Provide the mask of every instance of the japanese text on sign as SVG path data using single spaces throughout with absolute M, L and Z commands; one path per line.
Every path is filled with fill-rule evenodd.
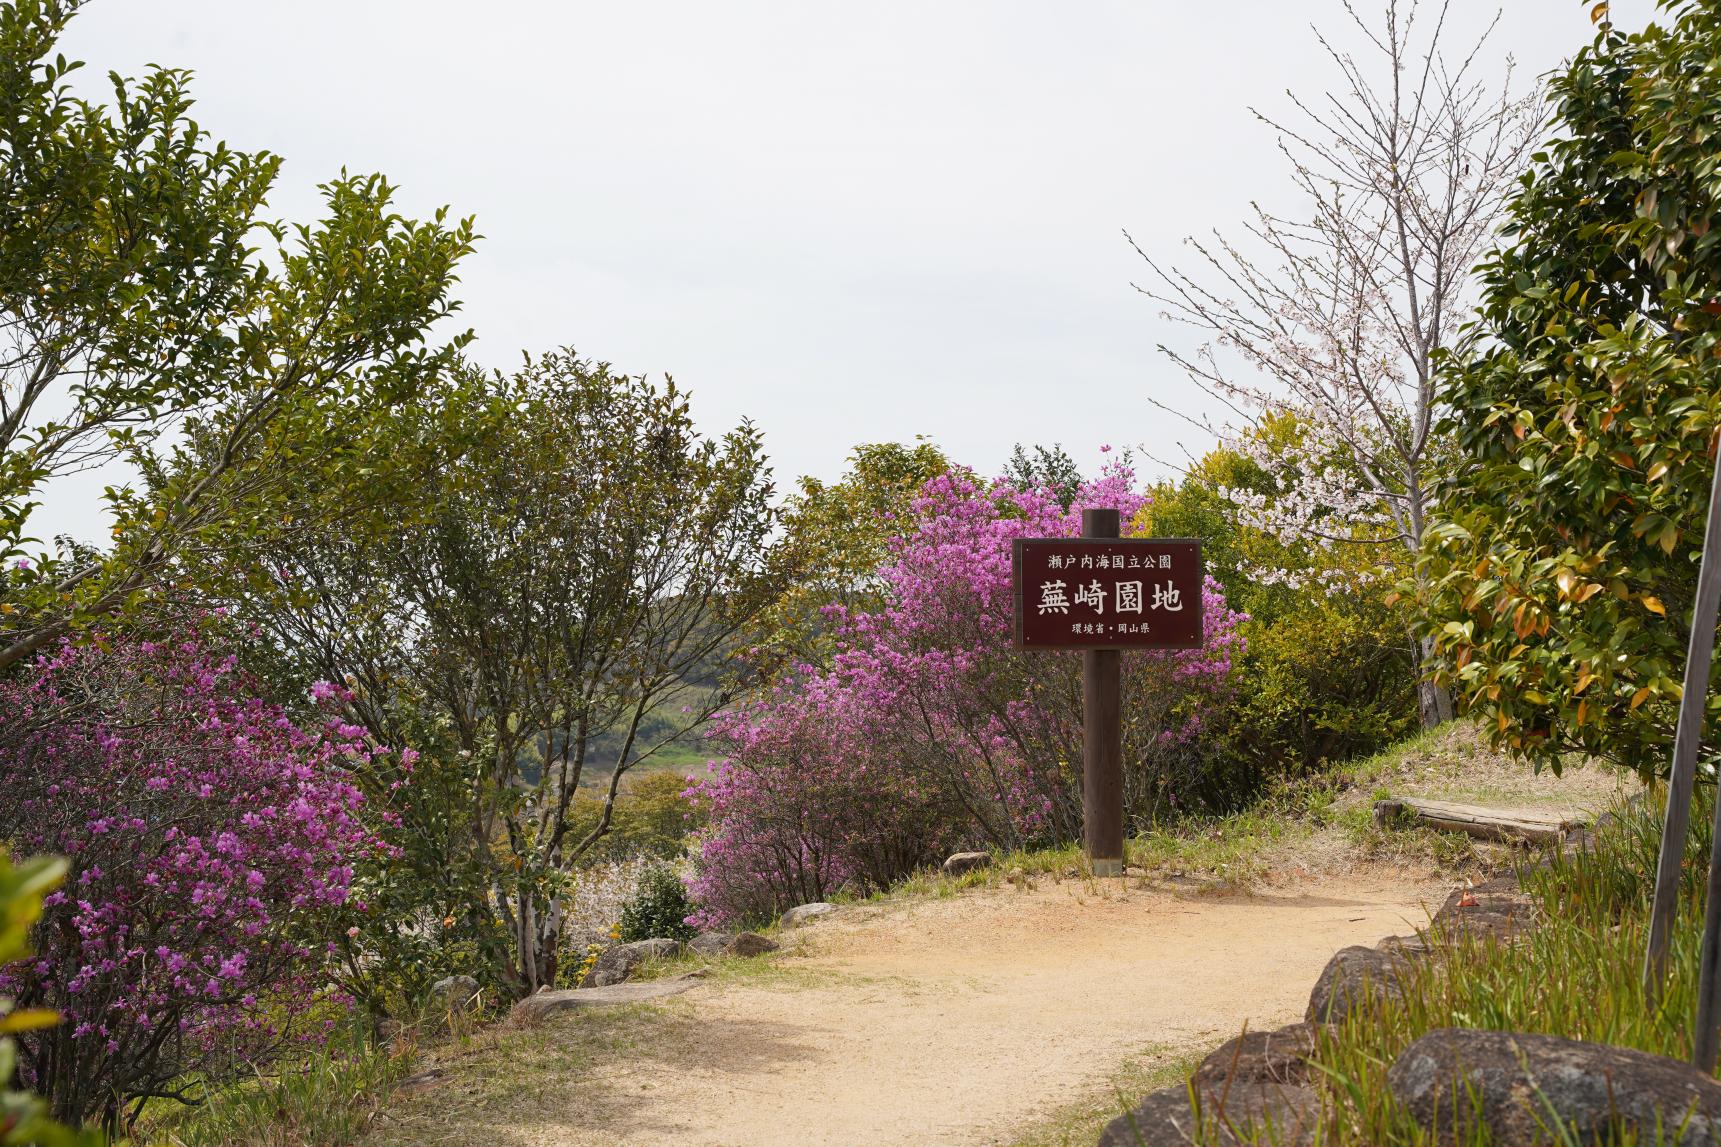
M 1022 649 L 1092 648 L 1195 648 L 1202 643 L 1200 542 L 1186 539 L 1017 539 L 1014 552 L 1016 643 Z

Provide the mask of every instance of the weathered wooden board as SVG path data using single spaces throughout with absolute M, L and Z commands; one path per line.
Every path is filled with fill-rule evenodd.
M 1564 839 L 1568 832 L 1589 820 L 1589 814 L 1574 810 L 1501 808 L 1407 797 L 1380 800 L 1375 803 L 1376 823 L 1384 823 L 1396 816 L 1407 815 L 1429 826 L 1449 831 L 1463 832 L 1479 838 L 1493 840 L 1518 840 L 1536 843 L 1556 843 Z

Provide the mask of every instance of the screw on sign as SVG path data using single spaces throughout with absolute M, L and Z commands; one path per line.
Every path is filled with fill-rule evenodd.
M 1188 539 L 1121 538 L 1117 510 L 1084 510 L 1082 538 L 1016 539 L 1013 552 L 1015 647 L 1024 651 L 1083 650 L 1084 740 L 1084 843 L 1095 876 L 1123 875 L 1122 738 L 1119 656 L 1124 649 L 1193 649 L 1202 646 L 1202 567 L 1199 541 Z

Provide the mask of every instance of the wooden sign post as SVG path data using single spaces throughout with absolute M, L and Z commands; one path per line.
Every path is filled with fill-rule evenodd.
M 1117 510 L 1084 509 L 1082 538 L 1016 539 L 1013 552 L 1016 648 L 1023 651 L 1080 649 L 1083 654 L 1084 743 L 1083 748 L 1084 844 L 1095 876 L 1123 875 L 1123 762 L 1120 651 L 1127 649 L 1191 649 L 1203 645 L 1201 543 L 1190 539 L 1121 539 Z

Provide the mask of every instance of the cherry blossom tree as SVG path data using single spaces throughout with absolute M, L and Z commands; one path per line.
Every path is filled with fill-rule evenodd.
M 1485 76 L 1484 55 L 1493 23 L 1453 53 L 1452 1 L 1387 0 L 1380 22 L 1366 21 L 1348 0 L 1344 8 L 1362 48 L 1359 56 L 1317 29 L 1315 35 L 1339 73 L 1338 84 L 1313 101 L 1290 94 L 1295 116 L 1283 120 L 1255 112 L 1275 133 L 1304 208 L 1288 216 L 1257 206 L 1243 238 L 1189 239 L 1197 257 L 1189 267 L 1166 265 L 1138 247 L 1155 277 L 1137 288 L 1166 307 L 1166 317 L 1194 328 L 1206 340 L 1193 349 L 1160 348 L 1233 417 L 1225 426 L 1174 410 L 1260 463 L 1270 477 L 1265 489 L 1223 489 L 1240 520 L 1317 553 L 1338 546 L 1374 546 L 1385 574 L 1402 568 L 1419 548 L 1444 470 L 1445 442 L 1437 430 L 1436 374 L 1443 351 L 1453 346 L 1472 304 L 1472 269 L 1492 240 L 1506 194 L 1525 164 L 1539 125 L 1538 99 L 1514 93 L 1510 59 L 1503 82 Z M 1425 725 L 1451 717 L 1450 696 L 1431 682 L 1421 686 L 1419 705 Z M 1354 563 L 1337 563 L 1313 579 L 1331 586 L 1354 581 Z M 1293 580 L 1286 570 L 1261 570 L 1268 580 Z

